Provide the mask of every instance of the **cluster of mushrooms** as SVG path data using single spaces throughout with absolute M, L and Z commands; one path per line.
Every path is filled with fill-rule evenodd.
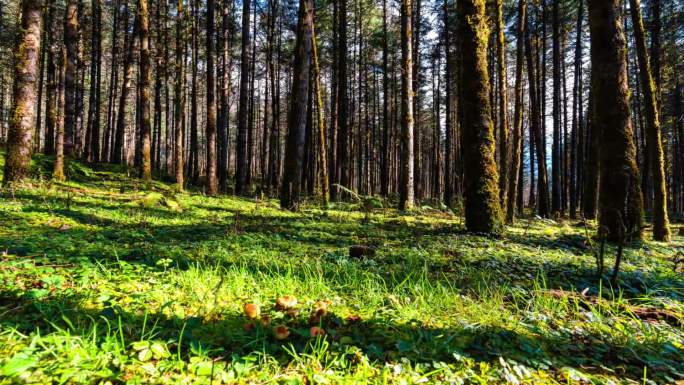
M 326 335 L 326 331 L 321 325 L 328 312 L 329 301 L 316 301 L 308 320 L 309 327 L 309 334 L 311 338 L 321 337 Z M 254 303 L 246 303 L 243 308 L 247 321 L 244 325 L 245 330 L 252 331 L 258 323 L 265 329 L 271 327 L 272 317 L 268 314 L 262 314 L 260 306 Z M 295 318 L 299 313 L 298 302 L 297 298 L 291 295 L 284 295 L 277 298 L 275 304 L 276 311 L 283 312 L 289 316 Z M 274 338 L 280 341 L 287 339 L 290 335 L 290 329 L 284 324 L 279 324 L 272 327 Z

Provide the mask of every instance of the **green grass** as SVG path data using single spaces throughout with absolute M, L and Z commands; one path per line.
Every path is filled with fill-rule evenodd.
M 363 212 L 352 204 L 337 204 L 324 211 L 312 202 L 296 214 L 279 210 L 275 201 L 174 193 L 172 186 L 157 182 L 148 187 L 114 167 L 89 168 L 73 162 L 69 167 L 70 182 L 53 184 L 47 177 L 51 159 L 37 158 L 30 187 L 3 191 L 0 200 L 0 372 L 0 383 L 257 383 L 308 384 L 312 383 L 381 384 L 443 383 L 447 384 L 530 383 L 673 383 L 684 379 L 684 276 L 674 270 L 673 258 L 684 249 L 682 236 L 667 244 L 648 241 L 628 247 L 618 289 L 597 278 L 594 259 L 583 223 L 522 220 L 499 238 L 464 234 L 460 217 L 430 209 L 407 213 L 377 209 L 366 223 Z M 251 301 L 292 330 L 288 340 L 276 341 L 269 326 L 246 330 L 242 306 Z M 307 315 L 317 300 L 331 300 L 329 317 L 324 321 L 327 337 L 309 339 Z M 293 317 L 272 308 L 276 296 L 292 294 L 300 300 L 300 315 Z M 373 245 L 377 250 L 375 257 L 358 260 L 348 258 L 348 247 L 356 244 Z M 607 266 L 612 266 L 614 251 L 608 250 Z

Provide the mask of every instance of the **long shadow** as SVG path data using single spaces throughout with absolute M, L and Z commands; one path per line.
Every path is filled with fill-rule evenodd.
M 250 212 L 202 204 L 196 206 L 205 209 L 220 209 L 230 215 L 217 220 L 197 217 L 192 224 L 160 224 L 147 220 L 146 216 L 159 216 L 165 219 L 185 218 L 192 214 L 174 212 L 156 207 L 129 208 L 132 213 L 140 213 L 141 220 L 122 222 L 88 212 L 102 207 L 98 203 L 74 201 L 69 209 L 66 202 L 58 202 L 48 209 L 37 196 L 28 195 L 21 197 L 28 202 L 21 212 L 2 211 L 0 217 L 4 223 L 19 222 L 7 234 L 0 232 L 0 248 L 16 255 L 44 255 L 66 259 L 71 256 L 110 260 L 117 258 L 153 266 L 160 259 L 171 258 L 181 269 L 199 261 L 229 267 L 242 263 L 233 256 L 250 251 L 230 245 L 247 245 L 259 252 L 282 253 L 287 255 L 305 253 L 309 256 L 304 262 L 314 260 L 323 261 L 325 278 L 335 279 L 338 259 L 344 259 L 347 247 L 360 241 L 366 243 L 396 241 L 407 248 L 416 245 L 434 246 L 434 240 L 440 240 L 449 243 L 458 230 L 452 232 L 449 224 L 435 226 L 419 222 L 406 225 L 399 220 L 365 224 L 340 217 L 317 215 L 313 218 L 289 216 L 275 216 L 259 211 Z M 502 273 L 493 276 L 493 284 L 505 285 L 516 279 L 528 288 L 532 288 L 536 279 L 544 279 L 548 287 L 576 290 L 588 289 L 594 295 L 603 290 L 593 269 L 593 258 L 584 250 L 583 236 L 571 234 L 555 240 L 556 247 L 566 250 L 573 246 L 580 259 L 544 261 L 525 256 L 519 257 L 507 251 L 498 255 L 480 254 L 466 258 L 450 257 L 445 260 L 430 259 L 407 264 L 405 255 L 381 252 L 376 258 L 382 268 L 393 271 L 392 279 L 385 278 L 390 287 L 427 264 L 435 282 L 457 280 L 460 287 L 468 288 L 473 282 L 456 273 L 465 269 Z M 635 268 L 621 274 L 622 291 L 627 298 L 636 298 L 644 294 L 680 299 L 684 296 L 684 277 L 664 270 L 641 271 Z M 522 244 L 527 247 L 545 248 L 550 238 L 509 234 L 497 242 Z M 55 223 L 28 223 L 22 212 L 54 215 Z M 283 260 L 278 258 L 260 264 L 275 272 L 281 271 Z M 85 226 L 60 226 L 59 218 L 67 218 Z M 122 207 L 109 203 L 107 210 L 120 213 Z
M 408 360 L 411 364 L 441 362 L 458 365 L 466 358 L 478 362 L 496 363 L 501 356 L 532 368 L 550 371 L 560 378 L 562 368 L 571 367 L 598 374 L 613 375 L 638 381 L 642 379 L 645 367 L 650 378 L 659 383 L 666 380 L 667 376 L 674 379 L 684 371 L 684 364 L 680 351 L 667 342 L 652 340 L 645 342 L 634 340 L 616 341 L 596 331 L 577 333 L 567 329 L 549 333 L 522 324 L 518 329 L 478 325 L 471 325 L 437 328 L 418 322 L 399 323 L 383 318 L 360 319 L 353 317 L 343 319 L 338 317 L 332 312 L 322 324 L 328 331 L 328 340 L 338 342 L 330 345 L 330 351 L 338 355 L 349 355 L 352 346 L 380 365 Z M 253 354 L 266 354 L 273 357 L 285 368 L 292 358 L 284 347 L 290 346 L 299 354 L 309 351 L 311 339 L 305 335 L 308 325 L 305 317 L 283 320 L 292 332 L 286 343 L 274 340 L 270 328 L 259 327 L 249 331 L 244 328 L 245 318 L 237 314 L 223 314 L 210 317 L 200 314 L 183 318 L 165 315 L 159 307 L 144 315 L 107 302 L 98 310 L 83 305 L 91 299 L 77 294 L 56 293 L 47 298 L 33 299 L 24 294 L 10 291 L 0 291 L 0 308 L 16 309 L 0 319 L 0 327 L 14 329 L 26 335 L 33 335 L 39 327 L 43 336 L 60 328 L 73 336 L 90 336 L 93 324 L 99 325 L 95 340 L 100 347 L 109 332 L 107 325 L 123 324 L 121 338 L 129 344 L 139 339 L 143 328 L 153 325 L 157 340 L 170 341 L 170 349 L 175 352 L 182 334 L 181 353 L 185 361 L 192 355 L 190 347 L 202 344 L 212 357 L 221 360 L 227 353 L 238 359 Z M 111 380 L 121 380 L 124 373 L 111 364 Z

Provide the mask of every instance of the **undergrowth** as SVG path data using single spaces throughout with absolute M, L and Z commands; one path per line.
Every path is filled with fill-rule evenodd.
M 72 161 L 66 184 L 48 180 L 49 158 L 38 158 L 30 182 L 22 188 L 1 191 L 0 218 L 0 383 L 278 383 L 282 384 L 341 383 L 549 384 L 670 383 L 684 380 L 684 278 L 672 262 L 684 250 L 681 236 L 668 244 L 649 241 L 628 246 L 618 288 L 597 276 L 592 242 L 593 224 L 575 221 L 521 220 L 498 238 L 463 233 L 461 217 L 429 207 L 406 213 L 381 208 L 365 209 L 339 202 L 324 209 L 312 203 L 295 213 L 280 211 L 275 200 L 203 196 L 200 192 L 176 193 L 170 184 L 158 182 L 146 186 L 118 167 L 102 166 L 94 169 Z M 276 340 L 269 324 L 249 329 L 242 309 L 245 303 L 256 303 L 292 330 L 284 341 Z M 330 301 L 325 336 L 310 338 L 306 317 L 315 301 Z M 288 317 L 272 309 L 275 298 L 285 293 L 299 298 L 300 315 Z M 375 256 L 358 259 L 348 257 L 350 245 L 373 246 Z M 609 267 L 615 250 L 608 248 L 606 262 Z

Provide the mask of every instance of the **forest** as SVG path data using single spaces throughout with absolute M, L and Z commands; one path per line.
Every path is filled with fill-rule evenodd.
M 684 384 L 684 1 L 675 0 L 0 0 L 0 384 L 649 384 Z

